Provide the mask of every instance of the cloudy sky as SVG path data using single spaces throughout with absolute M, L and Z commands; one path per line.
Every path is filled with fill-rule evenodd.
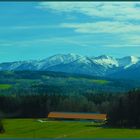
M 0 5 L 0 62 L 7 61 L 23 60 L 34 59 L 41 59 L 56 54 L 74 53 L 83 55 L 92 56 L 96 56 L 104 54 L 116 57 L 119 57 L 131 55 L 140 56 L 140 3 L 136 2 L 18 2 L 1 2 Z

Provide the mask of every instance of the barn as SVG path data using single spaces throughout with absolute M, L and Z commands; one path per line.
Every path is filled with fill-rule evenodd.
M 48 118 L 51 119 L 59 119 L 63 120 L 61 119 L 66 120 L 64 119 L 71 120 L 90 120 L 105 121 L 106 119 L 107 114 L 106 116 L 106 114 L 102 114 L 88 113 L 81 113 L 77 112 L 79 113 L 75 112 L 51 112 L 48 114 Z

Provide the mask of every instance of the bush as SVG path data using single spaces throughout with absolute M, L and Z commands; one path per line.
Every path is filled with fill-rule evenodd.
M 0 133 L 4 133 L 5 131 L 2 120 L 0 120 Z

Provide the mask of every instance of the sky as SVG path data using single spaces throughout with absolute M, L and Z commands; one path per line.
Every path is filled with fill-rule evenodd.
M 115 57 L 122 57 L 132 55 L 136 56 L 140 56 L 140 2 L 0 2 L 0 62 L 23 61 L 21 60 L 43 59 L 56 54 L 64 54 L 73 53 L 88 56 L 98 56 L 103 54 Z

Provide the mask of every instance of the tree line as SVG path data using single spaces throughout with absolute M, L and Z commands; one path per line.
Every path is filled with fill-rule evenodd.
M 110 107 L 113 102 L 118 96 L 117 94 L 105 93 L 99 93 L 97 94 L 89 92 L 84 94 L 78 95 L 80 94 L 75 95 L 71 94 L 67 95 L 63 94 L 37 94 L 21 94 L 5 94 L 0 95 L 0 112 L 1 116 L 5 117 L 17 117 L 26 118 L 30 117 L 35 118 L 42 117 L 46 117 L 48 113 L 52 111 L 71 112 L 85 112 L 102 113 L 106 113 L 109 111 Z
M 130 91 L 126 94 L 125 94 L 117 99 L 112 106 L 111 110 L 108 113 L 108 125 L 118 127 L 127 127 L 136 128 L 140 128 L 140 91 L 139 89 L 135 89 L 135 90 Z

